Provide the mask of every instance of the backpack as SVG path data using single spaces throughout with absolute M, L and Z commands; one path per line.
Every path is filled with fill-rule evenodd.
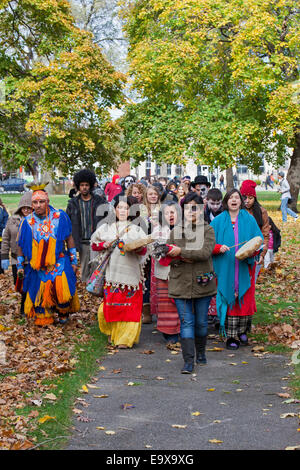
M 271 227 L 271 229 L 273 233 L 273 249 L 274 253 L 278 252 L 279 248 L 281 245 L 281 232 L 278 228 L 273 221 L 271 217 L 269 217 L 269 223 Z

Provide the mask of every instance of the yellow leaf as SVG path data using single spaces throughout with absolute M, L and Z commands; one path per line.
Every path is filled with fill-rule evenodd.
M 210 392 L 215 391 L 215 388 L 209 388 L 206 390 Z
M 108 435 L 113 435 L 116 433 L 113 431 L 106 431 L 105 433 Z
M 105 427 L 99 426 L 95 428 L 98 430 L 105 430 Z
M 94 398 L 108 398 L 108 395 L 102 394 L 104 395 L 93 395 Z
M 184 429 L 188 426 L 186 425 L 179 425 L 175 424 L 171 426 L 174 428 L 180 429 Z
M 193 415 L 191 416 L 198 416 L 202 414 L 203 413 L 201 413 L 198 411 L 190 413 Z
M 81 390 L 85 393 L 89 393 L 89 391 L 86 385 L 83 385 Z
M 223 443 L 223 441 L 215 439 L 210 439 L 209 441 L 210 443 L 219 444 Z
M 45 415 L 45 416 L 41 418 L 37 421 L 40 421 L 38 422 L 42 424 L 49 420 L 54 419 L 56 419 L 56 417 L 52 417 L 48 415 Z

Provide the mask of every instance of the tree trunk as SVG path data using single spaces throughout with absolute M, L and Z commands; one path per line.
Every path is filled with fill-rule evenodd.
M 299 192 L 300 184 L 300 131 L 296 135 L 296 140 L 294 150 L 292 155 L 289 169 L 287 175 L 287 179 L 290 185 L 290 189 L 293 200 L 290 206 L 293 211 L 297 212 L 297 204 Z
M 227 192 L 234 188 L 233 177 L 233 171 L 232 167 L 226 169 L 226 190 Z

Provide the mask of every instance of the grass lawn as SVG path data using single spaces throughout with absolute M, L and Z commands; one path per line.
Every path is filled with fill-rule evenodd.
M 23 195 L 17 194 L 1 194 L 0 196 L 10 215 L 17 209 L 20 200 L 22 196 Z M 57 209 L 61 209 L 65 210 L 67 206 L 68 200 L 69 200 L 68 195 L 54 195 L 50 196 L 50 204 Z

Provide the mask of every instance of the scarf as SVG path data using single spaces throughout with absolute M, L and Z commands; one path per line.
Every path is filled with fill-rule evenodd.
M 251 284 L 248 266 L 254 264 L 254 259 L 253 257 L 240 261 L 235 258 L 235 253 L 239 247 L 235 247 L 224 253 L 219 255 L 213 256 L 213 263 L 218 282 L 218 288 L 216 300 L 218 316 L 220 320 L 220 324 L 221 334 L 225 333 L 224 325 L 228 307 L 232 309 L 236 300 L 235 291 L 240 305 L 244 296 Z M 225 211 L 217 217 L 211 222 L 211 226 L 215 229 L 216 244 L 226 245 L 230 247 L 237 243 L 246 242 L 257 236 L 264 238 L 254 218 L 244 208 L 239 213 L 235 225 L 235 229 L 233 230 L 231 219 L 228 211 Z

